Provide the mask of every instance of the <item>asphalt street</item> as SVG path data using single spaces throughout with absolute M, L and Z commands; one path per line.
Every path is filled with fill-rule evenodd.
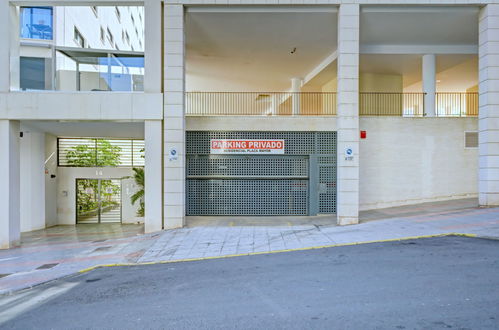
M 499 329 L 499 241 L 464 237 L 441 237 L 405 241 L 367 244 L 300 251 L 166 264 L 104 268 L 60 280 L 9 296 L 0 297 L 0 329 L 273 329 Z

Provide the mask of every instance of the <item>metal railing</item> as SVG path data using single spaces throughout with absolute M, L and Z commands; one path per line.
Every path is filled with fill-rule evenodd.
M 282 92 L 185 92 L 186 115 L 191 116 L 288 116 L 292 115 L 309 116 L 325 116 L 336 115 L 336 92 L 302 92 L 298 93 Z M 366 116 L 389 116 L 422 117 L 427 115 L 425 111 L 425 93 L 370 92 L 359 92 L 359 115 Z M 478 93 L 439 93 L 435 94 L 435 112 L 437 117 L 461 117 L 478 115 Z
M 437 92 L 436 95 L 436 109 L 435 107 L 436 116 L 443 117 L 455 117 L 478 116 L 478 101 L 479 97 L 477 92 L 458 93 L 450 92 Z
M 284 92 L 186 92 L 185 97 L 186 115 L 191 116 L 288 116 L 292 115 L 307 116 L 327 116 L 336 114 L 336 93 L 332 92 L 302 92 L 298 93 Z
M 366 116 L 423 116 L 424 112 L 424 93 L 400 93 L 392 92 L 388 93 L 382 92 L 361 92 L 359 95 L 359 114 Z

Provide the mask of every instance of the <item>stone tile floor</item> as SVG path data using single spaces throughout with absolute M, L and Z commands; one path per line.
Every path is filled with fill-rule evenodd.
M 328 245 L 357 243 L 361 242 L 451 233 L 467 233 L 490 237 L 499 238 L 499 208 L 478 208 L 476 199 L 468 199 L 445 202 L 430 203 L 380 210 L 361 214 L 361 224 L 341 227 L 331 223 L 319 224 L 323 219 L 317 223 L 303 224 L 301 219 L 288 218 L 287 224 L 246 226 L 243 220 L 235 218 L 224 225 L 212 226 L 205 225 L 189 227 L 152 234 L 142 234 L 143 226 L 95 225 L 59 226 L 23 235 L 21 248 L 0 251 L 0 293 L 7 293 L 26 288 L 51 280 L 76 273 L 82 269 L 104 264 L 128 264 L 226 256 L 231 255 L 306 248 Z

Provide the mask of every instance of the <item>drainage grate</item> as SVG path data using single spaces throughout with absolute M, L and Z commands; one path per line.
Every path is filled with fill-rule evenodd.
M 36 268 L 37 270 L 46 269 L 50 269 L 58 265 L 60 263 L 48 263 L 50 264 L 45 264 L 40 266 L 37 268 Z
M 93 250 L 93 252 L 105 251 L 110 249 L 113 247 L 111 246 L 105 246 L 103 247 L 99 247 Z

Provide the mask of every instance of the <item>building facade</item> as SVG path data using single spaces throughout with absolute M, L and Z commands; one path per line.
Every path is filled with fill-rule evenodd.
M 135 167 L 145 168 L 145 215 L 143 220 L 146 232 L 183 227 L 188 216 L 291 215 L 335 214 L 339 225 L 357 224 L 361 210 L 477 196 L 481 206 L 499 205 L 499 191 L 497 115 L 499 111 L 499 5 L 498 1 L 415 1 L 411 2 L 335 1 L 255 1 L 247 4 L 240 1 L 171 1 L 145 0 L 132 17 L 126 3 L 136 7 L 137 1 L 25 1 L 2 1 L 0 27 L 6 48 L 0 50 L 0 167 L 5 174 L 0 181 L 0 244 L 5 249 L 18 243 L 21 232 L 58 224 L 74 224 L 90 218 L 79 197 L 97 196 L 99 223 L 118 208 L 111 198 L 120 199 L 120 222 L 124 222 L 124 212 L 138 212 L 127 201 L 138 187 L 125 181 Z M 52 68 L 41 88 L 21 88 L 34 74 L 23 72 L 23 59 L 34 47 L 21 38 L 31 32 L 48 38 L 47 28 L 22 31 L 23 7 L 42 7 L 51 5 L 54 13 L 84 12 L 98 23 L 90 33 L 73 23 L 73 33 L 51 48 Z M 119 26 L 109 37 L 105 21 L 143 16 L 144 38 L 129 39 L 136 34 L 132 19 L 127 24 L 131 31 Z M 76 162 L 74 151 L 88 148 L 96 155 L 87 162 Z M 117 149 L 115 162 L 104 156 Z M 100 21 L 101 7 L 109 13 Z M 74 4 L 87 6 L 76 11 Z M 92 6 L 98 7 L 96 18 Z

